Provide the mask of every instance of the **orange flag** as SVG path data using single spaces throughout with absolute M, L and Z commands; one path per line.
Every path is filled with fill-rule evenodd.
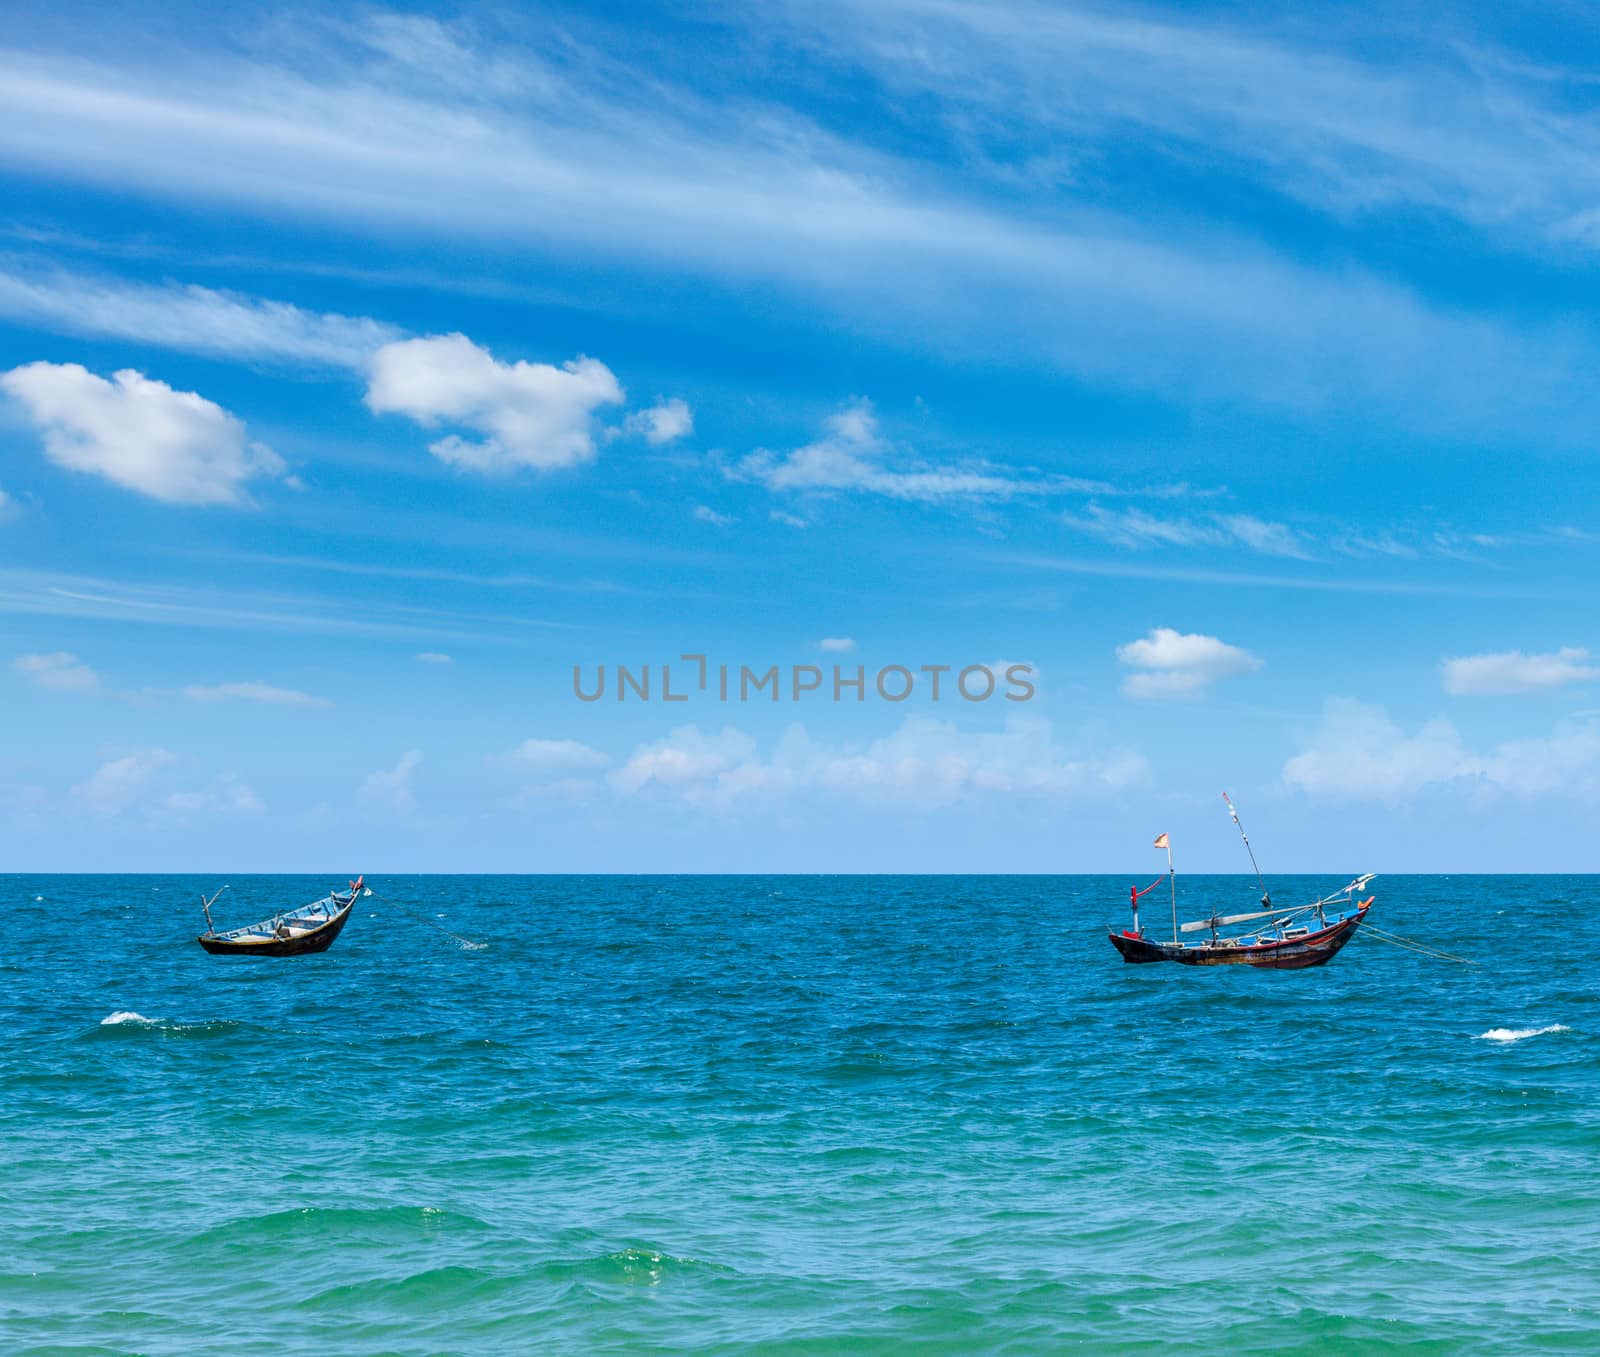
M 1160 849 L 1169 848 L 1168 833 L 1163 833 L 1154 840 L 1154 847 Z

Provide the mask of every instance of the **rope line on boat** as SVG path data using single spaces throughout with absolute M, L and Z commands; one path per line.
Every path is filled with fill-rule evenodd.
M 388 897 L 380 897 L 393 907 L 414 920 L 433 928 L 449 937 L 466 950 L 482 950 L 487 947 L 487 943 L 472 940 L 455 933 L 439 924 L 435 921 L 412 911 Z
M 1477 966 L 1478 962 L 1448 953 L 1418 941 L 1390 933 L 1368 922 L 1362 931 L 1366 935 L 1407 950 L 1411 950 L 1434 959 L 1441 959 L 1468 966 Z

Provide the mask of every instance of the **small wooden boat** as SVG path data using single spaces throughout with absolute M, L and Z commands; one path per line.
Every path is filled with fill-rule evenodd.
M 351 882 L 347 892 L 332 892 L 321 900 L 271 917 L 258 923 L 218 933 L 211 921 L 211 908 L 226 886 L 202 902 L 209 928 L 196 939 L 207 952 L 216 955 L 291 956 L 322 952 L 331 946 L 347 923 L 356 900 L 371 893 L 362 876 Z
M 1143 889 L 1132 887 L 1133 928 L 1119 931 L 1108 929 L 1109 939 L 1126 963 L 1139 964 L 1167 961 L 1194 966 L 1243 965 L 1268 969 L 1302 969 L 1326 964 L 1350 941 L 1365 919 L 1375 897 L 1359 898 L 1374 874 L 1361 875 L 1344 888 L 1307 904 L 1285 910 L 1274 907 L 1233 802 L 1223 793 L 1230 814 L 1244 841 L 1261 891 L 1260 910 L 1178 923 L 1175 880 L 1169 836 L 1162 833 L 1154 843 L 1168 852 L 1168 872 Z M 1151 939 L 1139 925 L 1139 900 L 1164 881 L 1168 882 L 1172 905 L 1172 940 L 1168 942 Z M 1194 942 L 1181 940 L 1180 934 L 1208 930 L 1210 937 Z

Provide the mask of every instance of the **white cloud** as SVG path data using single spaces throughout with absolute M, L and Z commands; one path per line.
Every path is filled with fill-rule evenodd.
M 886 465 L 895 448 L 881 434 L 877 418 L 868 402 L 858 402 L 826 418 L 823 438 L 783 455 L 760 449 L 729 469 L 732 477 L 758 481 L 772 490 L 805 492 L 866 491 L 897 499 L 927 502 L 954 499 L 1003 498 L 1044 488 L 982 467 L 927 466 L 908 469 Z
M 163 748 L 149 748 L 135 751 L 104 763 L 87 781 L 73 788 L 73 794 L 87 807 L 97 813 L 109 816 L 117 815 L 140 799 L 152 778 L 163 769 L 176 762 L 176 756 Z
M 368 776 L 359 791 L 358 798 L 361 803 L 377 806 L 399 812 L 411 812 L 415 807 L 415 798 L 412 786 L 412 779 L 416 769 L 422 760 L 422 753 L 411 749 L 402 755 L 393 769 L 375 771 Z
M 398 328 L 368 318 L 309 312 L 289 304 L 194 286 L 139 284 L 60 271 L 31 275 L 0 267 L 0 316 L 67 334 L 130 340 L 185 352 L 316 364 L 364 371 L 377 348 L 400 337 Z
M 114 373 L 110 382 L 76 364 L 36 362 L 0 374 L 0 387 L 22 406 L 40 432 L 48 458 L 67 469 L 101 475 L 119 485 L 164 502 L 193 505 L 240 504 L 246 500 L 245 484 L 257 476 L 278 476 L 285 470 L 282 460 L 263 444 L 247 440 L 244 422 L 195 392 L 181 392 L 129 368 Z
M 482 473 L 505 473 L 524 466 L 546 471 L 582 464 L 595 457 L 594 418 L 600 407 L 623 402 L 625 393 L 608 367 L 596 360 L 581 356 L 561 366 L 521 361 L 505 364 L 463 335 L 456 333 L 394 342 L 379 349 L 373 359 L 366 403 L 374 413 L 400 413 L 431 429 L 443 422 L 470 429 L 483 436 L 476 442 L 452 433 L 430 444 L 430 451 L 447 464 Z
M 1600 677 L 1600 667 L 1591 664 L 1588 652 L 1580 648 L 1564 647 L 1553 653 L 1498 652 L 1462 657 L 1448 657 L 1441 662 L 1443 685 L 1447 692 L 1460 695 L 1498 695 L 1548 691 Z
M 722 781 L 739 769 L 753 766 L 757 749 L 754 739 L 730 726 L 711 735 L 692 725 L 674 729 L 666 738 L 639 746 L 611 779 L 617 790 L 626 793 L 636 793 L 650 786 L 684 789 L 696 794 L 702 786 Z
M 724 527 L 730 526 L 738 522 L 737 517 L 721 513 L 705 505 L 696 505 L 692 515 L 696 520 L 713 526 Z
M 1428 721 L 1414 735 L 1405 732 L 1379 707 L 1337 697 L 1326 702 L 1320 721 L 1301 751 L 1284 763 L 1283 778 L 1288 787 L 1331 801 L 1376 800 L 1394 806 L 1430 789 L 1453 786 L 1479 794 L 1497 792 L 1528 798 L 1550 794 L 1590 799 L 1600 794 L 1600 722 L 1593 719 L 1561 723 L 1547 736 L 1503 741 L 1487 753 L 1475 753 L 1466 746 L 1455 726 L 1443 716 Z
M 45 654 L 24 654 L 13 661 L 13 667 L 37 685 L 46 689 L 81 692 L 91 691 L 98 687 L 100 677 L 93 669 L 79 661 L 75 655 L 65 652 L 56 652 Z
M 1495 51 L 1446 22 L 1407 49 L 1406 60 L 1377 55 L 1345 26 L 1299 30 L 1180 13 L 998 0 L 949 0 L 934 6 L 891 0 L 869 7 L 832 3 L 813 10 L 816 37 L 842 59 L 864 65 L 899 98 L 927 99 L 961 137 L 971 160 L 999 171 L 1014 162 L 1015 121 L 1023 114 L 1044 144 L 1093 147 L 1132 135 L 1149 156 L 1169 156 L 1186 166 L 1196 152 L 1339 219 L 1398 206 L 1440 211 L 1530 247 L 1546 236 L 1583 235 L 1591 214 L 1597 132 L 1571 98 L 1587 78 L 1583 67 Z
M 421 652 L 414 657 L 416 661 L 430 665 L 445 666 L 455 663 L 450 655 L 439 652 Z
M 1511 63 L 1463 63 L 1460 51 L 1440 52 L 1451 78 L 1412 84 L 1390 70 L 1201 23 L 1156 25 L 1025 7 L 942 5 L 923 15 L 896 8 L 862 18 L 835 9 L 795 26 L 807 55 L 916 81 L 930 135 L 948 129 L 959 176 L 902 157 L 893 137 L 876 145 L 829 134 L 770 81 L 748 116 L 729 120 L 711 100 L 566 37 L 558 57 L 502 40 L 474 45 L 457 36 L 356 45 L 345 26 L 304 27 L 267 55 L 169 49 L 158 63 L 129 47 L 97 60 L 19 49 L 0 54 L 0 152 L 11 166 L 187 204 L 240 206 L 358 229 L 507 245 L 684 270 L 744 289 L 778 283 L 810 305 L 841 311 L 854 326 L 947 354 L 988 353 L 1114 385 L 1304 407 L 1357 399 L 1395 419 L 1521 422 L 1584 390 L 1593 355 L 1566 336 L 1431 305 L 1415 292 L 1341 264 L 1322 269 L 1184 213 L 1113 214 L 1083 193 L 1063 202 L 1058 180 L 1015 156 L 1017 128 L 1039 127 L 1052 147 L 1082 137 L 1097 166 L 1119 163 L 1098 144 L 1135 126 L 1189 156 L 1184 128 L 1202 144 L 1264 149 L 1261 162 L 1338 213 L 1420 182 L 1425 206 L 1436 198 L 1437 158 L 1448 150 L 1447 185 L 1466 173 L 1489 222 L 1524 221 L 1529 202 L 1569 240 L 1591 233 L 1596 135 L 1562 85 Z M 990 165 L 1010 175 L 1006 195 L 984 194 L 972 179 Z M 398 61 L 398 49 L 452 51 L 447 59 Z M 1005 128 L 998 148 L 973 133 Z
M 769 520 L 795 529 L 807 529 L 810 525 L 808 520 L 782 510 L 774 510 L 769 513 Z
M 610 764 L 610 758 L 605 753 L 571 739 L 548 739 L 530 738 L 499 758 L 502 765 L 541 775 L 563 775 L 593 771 Z
M 1117 545 L 1136 549 L 1153 546 L 1204 547 L 1242 547 L 1267 555 L 1310 560 L 1311 554 L 1300 535 L 1284 524 L 1264 521 L 1249 515 L 1212 514 L 1188 519 L 1161 518 L 1136 507 L 1118 511 L 1108 510 L 1097 504 L 1091 504 L 1081 513 L 1063 515 L 1064 524 Z
M 693 432 L 693 418 L 690 406 L 681 398 L 673 397 L 658 405 L 629 415 L 622 426 L 628 432 L 642 435 L 648 444 L 658 447 Z
M 1128 676 L 1121 687 L 1125 695 L 1136 698 L 1178 698 L 1196 696 L 1218 679 L 1257 670 L 1262 662 L 1244 650 L 1228 644 L 1215 637 L 1198 634 L 1183 634 L 1171 628 L 1155 628 L 1144 638 L 1118 647 L 1116 654 L 1119 662 L 1138 671 Z
M 1122 748 L 1100 753 L 1075 753 L 1057 742 L 1047 719 L 1012 715 L 998 731 L 973 731 L 922 716 L 909 717 L 893 733 L 872 741 L 832 743 L 813 739 L 801 725 L 791 726 L 764 759 L 754 738 L 730 726 L 712 734 L 691 725 L 674 729 L 666 738 L 640 745 L 610 780 L 619 795 L 658 794 L 692 805 L 730 811 L 753 801 L 781 800 L 805 792 L 846 799 L 879 809 L 934 810 L 966 800 L 1008 795 L 1071 799 L 1124 788 L 1146 779 L 1149 766 L 1139 753 Z
M 852 637 L 825 637 L 818 643 L 819 649 L 825 652 L 849 652 L 855 650 L 857 643 Z
M 309 707 L 328 707 L 332 705 L 329 700 L 299 691 L 280 687 L 257 681 L 246 681 L 209 686 L 201 685 L 189 685 L 184 688 L 184 695 L 193 701 L 214 702 L 235 699 L 267 704 Z
M 490 763 L 517 776 L 520 786 L 510 804 L 519 806 L 556 801 L 566 804 L 585 802 L 605 789 L 599 775 L 612 763 L 608 754 L 574 740 L 530 738 L 506 753 L 489 759 Z
M 261 814 L 267 809 L 256 793 L 232 773 L 222 775 L 211 787 L 198 792 L 178 792 L 170 794 L 163 804 L 168 811 L 184 816 L 209 813 L 236 814 Z

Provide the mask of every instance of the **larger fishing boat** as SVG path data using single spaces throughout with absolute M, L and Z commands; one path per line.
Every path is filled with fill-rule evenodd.
M 1248 851 L 1261 892 L 1260 909 L 1178 923 L 1175 878 L 1169 835 L 1161 834 L 1154 843 L 1168 853 L 1168 872 L 1143 889 L 1131 888 L 1133 928 L 1108 931 L 1109 940 L 1127 963 L 1136 964 L 1169 961 L 1192 966 L 1241 965 L 1271 969 L 1302 969 L 1326 964 L 1349 942 L 1364 921 L 1376 897 L 1359 898 L 1376 874 L 1361 875 L 1340 890 L 1304 905 L 1283 909 L 1274 906 L 1233 803 L 1224 792 L 1223 798 Z M 1139 924 L 1139 900 L 1164 882 L 1168 883 L 1172 909 L 1172 941 L 1152 939 Z M 1208 934 L 1193 941 L 1183 940 L 1184 933 Z

